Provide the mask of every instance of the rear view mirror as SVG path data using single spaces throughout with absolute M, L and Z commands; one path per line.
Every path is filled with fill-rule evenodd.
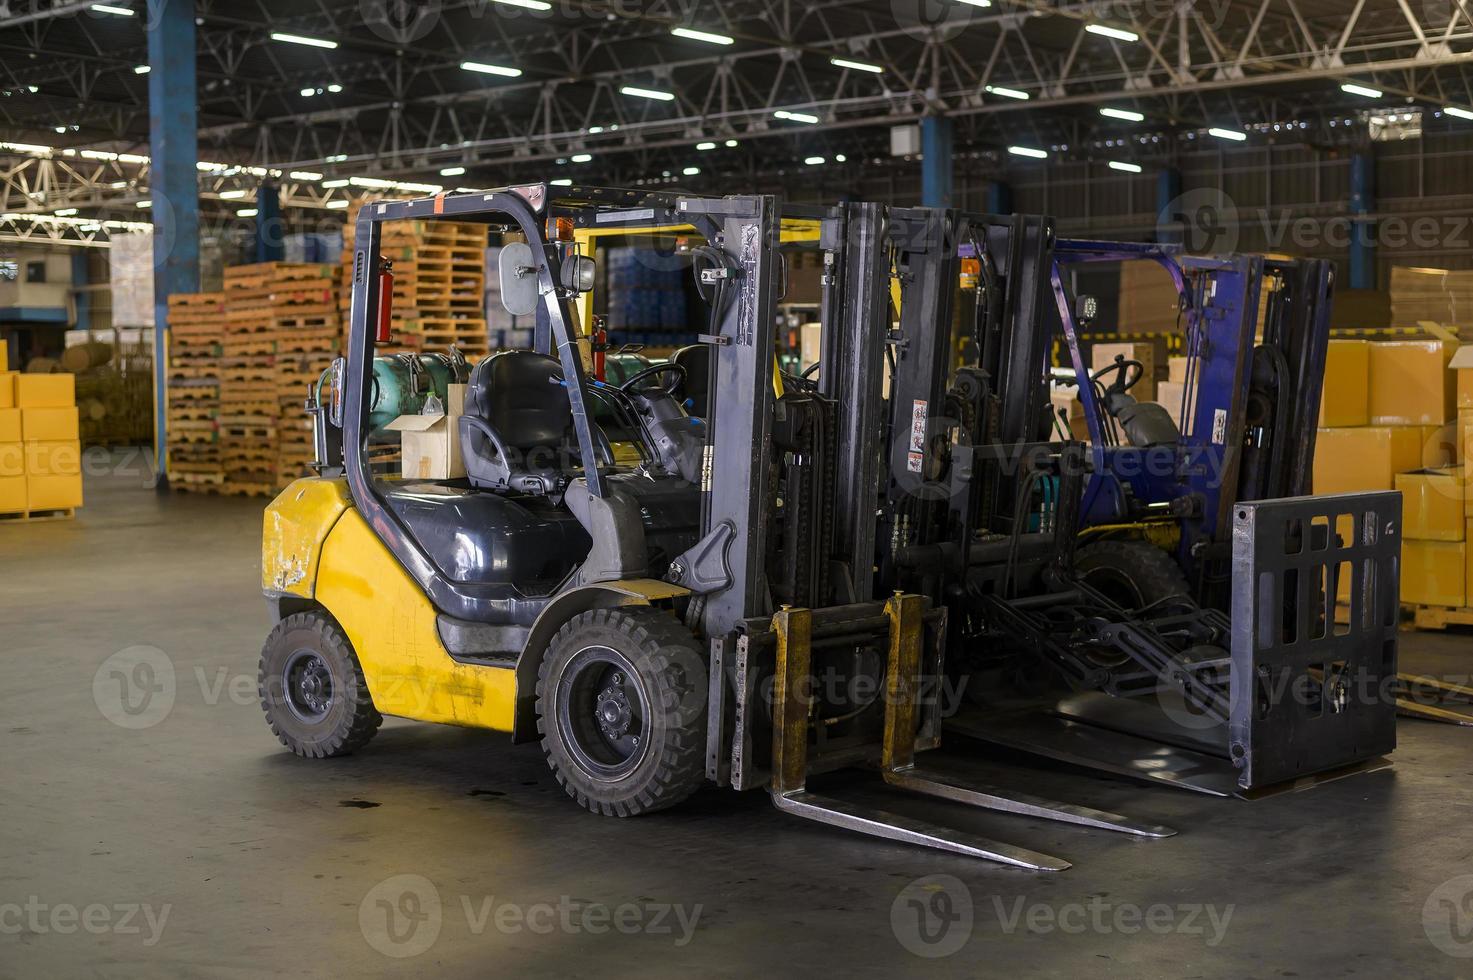
M 571 255 L 561 264 L 561 285 L 566 289 L 576 292 L 587 292 L 593 289 L 596 269 L 595 261 L 590 257 L 579 255 Z
M 516 316 L 528 316 L 535 311 L 539 296 L 537 267 L 532 248 L 526 243 L 518 242 L 504 245 L 500 251 L 498 260 L 501 301 L 508 312 Z

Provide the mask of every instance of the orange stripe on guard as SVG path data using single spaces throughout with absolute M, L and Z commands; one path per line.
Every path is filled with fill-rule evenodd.
M 435 196 L 434 213 L 438 215 L 443 214 L 444 208 L 444 202 L 445 194 L 441 193 Z

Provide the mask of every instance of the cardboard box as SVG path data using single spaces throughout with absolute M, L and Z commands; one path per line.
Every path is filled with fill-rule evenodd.
M 1370 423 L 1369 400 L 1370 342 L 1362 340 L 1345 340 L 1331 339 L 1328 344 L 1323 382 L 1319 425 L 1323 427 L 1363 426 Z
M 0 409 L 0 442 L 22 442 L 22 411 L 17 408 Z
M 1449 365 L 1453 355 L 1452 346 L 1439 341 L 1397 341 L 1370 344 L 1370 387 L 1369 412 L 1371 425 L 1414 425 L 1441 424 L 1455 418 L 1457 392 Z
M 1128 392 L 1139 402 L 1153 401 L 1155 397 L 1156 358 L 1154 345 L 1149 343 L 1116 343 L 1110 344 L 1096 343 L 1091 350 L 1091 373 L 1110 366 L 1118 355 L 1123 355 L 1126 360 L 1141 361 L 1144 371 L 1140 381 Z M 1107 386 L 1116 379 L 1111 375 L 1103 379 Z
M 1395 487 L 1403 496 L 1403 537 L 1410 540 L 1463 541 L 1465 532 L 1465 490 L 1461 470 L 1453 468 L 1396 474 Z
M 9 365 L 8 342 L 0 338 L 0 373 L 6 373 Z
M 75 377 L 67 372 L 57 374 L 19 374 L 16 380 L 16 402 L 19 408 L 46 408 L 75 406 Z
M 1167 360 L 1168 370 L 1167 382 L 1183 384 L 1186 380 L 1189 358 L 1184 356 L 1169 356 Z
M 460 384 L 448 385 L 447 413 L 431 415 L 401 415 L 384 427 L 401 433 L 401 473 L 405 479 L 454 479 L 466 476 L 460 445 L 457 419 L 463 414 L 466 385 Z
M 1377 426 L 1346 428 L 1322 428 L 1318 430 L 1313 468 L 1313 494 L 1325 494 L 1374 490 L 1393 490 L 1395 474 L 1420 469 L 1422 452 L 1420 427 L 1410 426 Z
M 21 513 L 27 510 L 27 479 L 23 476 L 6 476 L 0 478 L 0 513 Z
M 81 447 L 78 441 L 48 441 L 24 443 L 24 453 L 25 471 L 27 475 L 52 476 L 72 476 L 81 474 Z
M 0 370 L 0 409 L 7 409 L 16 407 L 16 379 L 19 375 L 15 372 Z M 0 364 L 1 369 L 4 364 Z
M 1078 387 L 1071 385 L 1056 385 L 1051 389 L 1050 398 L 1053 417 L 1059 419 L 1061 413 L 1067 413 L 1069 431 L 1074 441 L 1089 442 L 1088 423 L 1078 393 Z M 1058 428 L 1051 424 L 1049 437 L 1051 441 L 1058 437 Z
M 1465 542 L 1409 540 L 1403 540 L 1402 551 L 1401 602 L 1419 605 L 1449 606 L 1458 607 L 1466 601 L 1467 559 Z
M 1185 390 L 1185 383 L 1175 381 L 1166 381 L 1158 384 L 1155 401 L 1163 407 L 1177 424 L 1178 430 L 1183 429 L 1182 410 L 1182 401 Z
M 82 506 L 82 479 L 80 475 L 29 475 L 25 477 L 27 492 L 27 509 L 33 511 L 70 509 Z
M 73 441 L 79 439 L 78 409 L 74 406 L 55 408 L 20 408 L 22 419 L 22 436 L 25 442 L 42 441 Z
M 17 442 L 0 442 L 0 478 L 11 478 L 25 475 L 25 465 L 24 444 Z
M 1422 467 L 1430 469 L 1459 465 L 1462 460 L 1460 444 L 1462 433 L 1460 422 L 1456 421 L 1440 425 L 1419 426 L 1422 443 Z
M 1459 347 L 1450 361 L 1450 367 L 1456 372 L 1456 404 L 1459 410 L 1466 409 L 1473 409 L 1473 343 Z
M 803 324 L 799 328 L 800 350 L 800 363 L 805 370 L 813 364 L 818 362 L 820 358 L 822 323 L 815 322 Z

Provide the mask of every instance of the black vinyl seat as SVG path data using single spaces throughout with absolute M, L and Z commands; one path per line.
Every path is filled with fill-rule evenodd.
M 558 360 L 533 351 L 502 351 L 480 362 L 471 374 L 466 396 L 465 414 L 460 417 L 458 426 L 467 477 L 474 487 L 543 495 L 558 493 L 567 482 L 559 459 L 567 450 L 573 416 Z
M 689 415 L 706 420 L 709 413 L 710 350 L 706 345 L 698 344 L 677 349 L 670 360 L 686 370 L 680 393 Z

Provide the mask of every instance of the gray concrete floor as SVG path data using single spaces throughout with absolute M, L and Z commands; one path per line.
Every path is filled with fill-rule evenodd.
M 1152 842 L 919 802 L 898 807 L 1071 859 L 1076 867 L 1059 875 L 1029 874 L 830 830 L 777 814 L 762 795 L 706 790 L 677 811 L 629 822 L 591 817 L 565 799 L 534 746 L 513 746 L 499 735 L 391 720 L 361 755 L 327 763 L 295 759 L 267 731 L 254 697 L 256 658 L 268 625 L 257 579 L 261 502 L 152 493 L 142 464 L 117 459 L 87 482 L 88 504 L 74 522 L 0 527 L 0 614 L 9 676 L 0 688 L 0 976 L 338 976 L 387 974 L 540 976 L 804 973 L 1164 977 L 1449 976 L 1473 974 L 1473 959 L 1452 958 L 1428 939 L 1467 953 L 1445 899 L 1473 913 L 1473 830 L 1473 731 L 1404 721 L 1394 770 L 1249 804 L 1053 770 L 1009 770 L 1033 788 L 1177 826 L 1179 837 Z M 167 657 L 153 677 L 125 670 L 125 681 L 158 687 L 173 668 L 173 706 L 120 715 L 108 657 L 141 645 Z M 1465 675 L 1473 657 L 1468 635 L 1403 634 L 1407 665 Z M 875 801 L 887 795 L 863 775 L 837 777 L 842 792 Z M 159 656 L 134 650 L 123 659 L 152 664 Z

